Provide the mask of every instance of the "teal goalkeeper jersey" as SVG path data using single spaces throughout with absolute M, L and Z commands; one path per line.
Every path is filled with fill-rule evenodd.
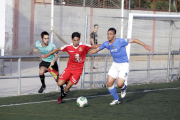
M 41 43 L 43 43 L 38 40 L 35 45 L 36 45 L 36 47 L 40 52 L 42 54 L 47 54 L 55 49 L 56 49 L 56 47 L 53 43 L 49 42 L 48 46 L 42 47 Z M 42 58 L 43 61 L 48 62 L 52 62 L 54 60 L 55 56 L 56 55 L 52 54 L 51 55 L 44 59 Z

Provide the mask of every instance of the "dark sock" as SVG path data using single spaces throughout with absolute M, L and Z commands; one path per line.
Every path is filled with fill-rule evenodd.
M 41 82 L 43 87 L 46 87 L 45 82 L 44 78 L 45 79 L 44 73 L 43 75 L 39 75 Z
M 121 87 L 122 90 L 126 89 L 126 85 L 124 84 L 122 88 Z
M 66 90 L 64 90 L 61 94 L 61 96 L 62 100 L 65 96 L 66 98 L 66 95 L 69 93 L 64 91 Z
M 61 87 L 60 85 L 61 93 L 63 89 L 64 89 L 63 84 Z

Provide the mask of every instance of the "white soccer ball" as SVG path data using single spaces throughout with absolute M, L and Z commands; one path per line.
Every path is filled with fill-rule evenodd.
M 83 107 L 87 106 L 88 102 L 86 98 L 82 96 L 77 99 L 77 104 L 79 107 Z

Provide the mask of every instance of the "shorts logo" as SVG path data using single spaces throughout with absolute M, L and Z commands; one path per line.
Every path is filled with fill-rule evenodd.
M 79 51 L 82 51 L 82 48 L 80 46 Z
M 77 80 L 72 77 L 72 80 L 76 85 L 77 81 Z
M 63 78 L 63 75 L 61 75 L 60 78 Z
M 125 78 L 128 74 L 129 73 L 125 73 L 125 77 L 124 75 Z

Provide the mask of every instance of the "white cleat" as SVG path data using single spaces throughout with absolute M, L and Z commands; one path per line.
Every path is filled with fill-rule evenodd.
M 121 98 L 124 98 L 126 95 L 127 86 L 125 89 L 121 89 Z
M 112 105 L 120 104 L 122 102 L 119 100 L 114 100 L 109 104 Z

